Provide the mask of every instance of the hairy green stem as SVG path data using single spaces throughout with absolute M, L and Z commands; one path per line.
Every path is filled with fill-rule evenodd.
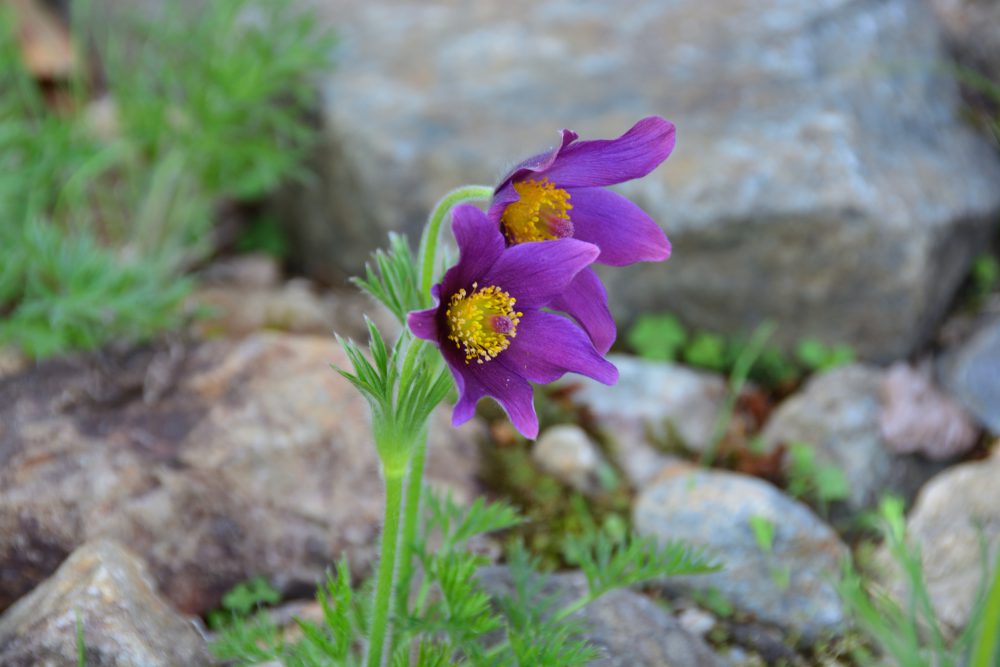
M 412 571 L 412 546 L 416 537 L 419 516 L 427 431 L 425 426 L 410 444 L 404 466 L 399 457 L 384 458 L 382 463 L 386 484 L 386 502 L 380 554 L 366 663 L 366 667 L 382 667 L 387 645 L 391 650 L 392 620 L 407 613 L 410 579 Z M 429 299 L 434 273 L 440 229 L 446 216 L 454 206 L 463 202 L 490 199 L 494 190 L 487 186 L 466 186 L 450 192 L 438 202 L 431 214 L 422 238 L 418 259 L 420 269 L 420 291 L 423 298 Z M 420 356 L 422 344 L 412 342 L 406 352 L 400 379 L 403 383 L 412 381 L 413 368 Z M 402 503 L 406 481 L 406 504 Z M 374 419 L 386 418 L 375 415 Z M 380 446 L 380 452 L 387 449 Z
M 382 667 L 384 650 L 391 639 L 391 621 L 389 612 L 392 605 L 396 570 L 396 558 L 399 535 L 404 477 L 402 470 L 385 469 L 386 496 L 385 515 L 381 540 L 380 560 L 378 569 L 367 659 L 366 663 L 367 667 Z
M 422 296 L 428 296 L 433 282 L 437 248 L 441 226 L 445 218 L 452 208 L 463 202 L 489 200 L 493 194 L 493 188 L 489 186 L 465 186 L 454 190 L 445 195 L 436 205 L 431 214 L 422 236 L 418 260 L 421 270 L 420 291 Z
M 403 519 L 403 528 L 397 581 L 401 584 L 397 590 L 396 613 L 400 615 L 407 613 L 412 572 L 413 558 L 412 547 L 416 542 L 421 503 L 422 483 L 427 447 L 426 428 L 416 442 L 412 452 L 407 480 Z

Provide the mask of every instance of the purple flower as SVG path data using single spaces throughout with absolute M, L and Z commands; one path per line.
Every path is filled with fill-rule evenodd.
M 457 383 L 460 395 L 452 416 L 456 426 L 472 418 L 477 403 L 483 396 L 492 396 L 503 406 L 515 427 L 528 438 L 537 437 L 538 427 L 530 382 L 550 383 L 568 372 L 578 372 L 610 385 L 618 379 L 617 369 L 596 350 L 587 335 L 569 319 L 540 310 L 567 288 L 573 278 L 599 255 L 594 245 L 569 238 L 548 244 L 527 244 L 507 249 L 502 233 L 476 206 L 464 205 L 454 208 L 452 228 L 461 254 L 458 264 L 447 271 L 441 283 L 432 287 L 432 294 L 438 301 L 437 307 L 408 314 L 409 327 L 416 336 L 437 343 Z
M 513 169 L 497 187 L 488 215 L 491 221 L 499 225 L 509 245 L 538 241 L 574 238 L 594 244 L 601 249 L 596 262 L 622 267 L 640 261 L 662 261 L 669 256 L 671 247 L 666 235 L 656 222 L 628 199 L 603 187 L 645 176 L 669 156 L 675 144 L 675 129 L 673 124 L 659 117 L 649 117 L 641 120 L 622 136 L 613 140 L 576 141 L 578 134 L 564 128 L 559 146 L 525 161 Z M 615 323 L 608 308 L 606 291 L 593 270 L 586 268 L 579 273 L 566 291 L 551 302 L 550 307 L 568 313 L 583 326 L 600 352 L 607 352 L 615 338 Z

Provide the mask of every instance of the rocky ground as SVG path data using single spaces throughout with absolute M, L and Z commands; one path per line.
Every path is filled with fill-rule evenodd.
M 76 655 L 78 617 L 86 640 L 88 664 L 208 664 L 202 618 L 236 584 L 262 574 L 288 599 L 307 598 L 329 562 L 346 552 L 359 575 L 370 565 L 380 512 L 381 487 L 363 403 L 328 365 L 345 363 L 327 328 L 351 329 L 337 313 L 356 314 L 365 304 L 352 294 L 315 291 L 299 278 L 285 283 L 269 268 L 273 281 L 229 283 L 217 277 L 194 298 L 214 302 L 217 319 L 198 323 L 210 339 L 193 334 L 150 346 L 29 365 L 8 353 L 0 381 L 0 523 L 7 538 L 0 547 L 0 652 L 3 664 L 59 663 Z M 595 643 L 608 651 L 607 665 L 810 663 L 810 648 L 850 631 L 850 619 L 834 586 L 842 561 L 857 538 L 852 521 L 888 491 L 915 499 L 908 527 L 922 551 L 932 600 L 942 620 L 957 631 L 966 623 L 980 580 L 981 537 L 992 550 L 1000 546 L 996 457 L 984 457 L 982 430 L 994 412 L 976 413 L 976 407 L 905 364 L 886 369 L 858 363 L 818 374 L 771 410 L 761 431 L 759 457 L 780 462 L 768 475 L 783 484 L 781 450 L 789 442 L 809 442 L 818 461 L 844 470 L 851 492 L 833 511 L 803 503 L 760 475 L 698 464 L 711 440 L 727 391 L 723 376 L 679 365 L 616 355 L 622 381 L 614 388 L 572 379 L 559 389 L 562 408 L 531 449 L 533 466 L 565 488 L 600 502 L 610 476 L 629 488 L 632 524 L 639 533 L 664 540 L 683 539 L 722 555 L 727 567 L 717 574 L 673 579 L 649 594 L 672 601 L 673 614 L 638 593 L 619 592 L 585 612 Z M 492 491 L 480 456 L 483 448 L 511 447 L 503 421 L 488 419 L 454 431 L 442 415 L 432 434 L 429 480 L 467 499 Z M 977 369 L 1000 362 L 996 353 L 975 356 L 996 332 L 994 323 L 946 354 Z M 996 391 L 995 385 L 964 381 L 957 360 L 942 384 L 971 392 Z M 271 263 L 260 256 L 228 260 L 211 271 L 246 273 Z M 294 289 L 302 302 L 274 300 L 288 311 L 268 325 L 260 304 Z M 772 544 L 765 552 L 750 525 L 761 517 L 776 526 Z M 911 435 L 897 424 L 900 410 L 917 424 Z M 579 586 L 569 573 L 551 582 L 555 588 Z M 921 415 L 941 413 L 928 427 L 919 427 Z M 502 587 L 501 568 L 483 575 Z M 684 447 L 663 445 L 667 432 Z M 641 619 L 621 627 L 622 614 Z
M 726 567 L 716 574 L 672 580 L 648 591 L 618 591 L 583 612 L 606 665 L 735 665 L 836 663 L 837 643 L 855 632 L 835 585 L 843 558 L 869 538 L 858 522 L 888 491 L 908 499 L 907 529 L 920 551 L 933 607 L 952 632 L 963 629 L 982 581 L 981 558 L 1000 549 L 1000 459 L 1000 304 L 995 293 L 971 305 L 956 298 L 973 255 L 985 251 L 1000 222 L 1000 159 L 988 139 L 963 120 L 958 85 L 926 61 L 944 61 L 954 47 L 962 61 L 1000 70 L 994 33 L 972 40 L 997 2 L 879 0 L 674 2 L 581 3 L 556 0 L 479 5 L 465 13 L 428 3 L 337 0 L 324 9 L 341 34 L 340 66 L 325 82 L 324 143 L 313 160 L 318 177 L 283 194 L 272 204 L 290 233 L 294 278 L 263 255 L 225 258 L 205 270 L 191 306 L 213 309 L 188 330 L 145 347 L 112 349 L 35 364 L 0 350 L 0 665 L 75 664 L 80 632 L 88 665 L 210 665 L 202 619 L 234 585 L 261 574 L 288 600 L 307 599 L 327 565 L 345 552 L 359 576 L 370 567 L 381 508 L 381 485 L 363 401 L 329 366 L 346 362 L 330 331 L 362 338 L 361 311 L 392 325 L 369 301 L 337 286 L 393 228 L 414 231 L 436 196 L 466 181 L 491 182 L 505 163 L 552 141 L 558 123 L 590 136 L 616 136 L 639 116 L 661 112 L 679 125 L 678 152 L 652 177 L 623 188 L 665 226 L 675 249 L 670 262 L 622 272 L 608 283 L 623 329 L 640 312 L 672 311 L 691 326 L 738 335 L 773 317 L 781 344 L 809 336 L 853 345 L 861 361 L 814 375 L 787 392 L 747 386 L 735 396 L 722 374 L 617 354 L 621 380 L 615 388 L 572 379 L 543 401 L 553 405 L 528 459 L 538 474 L 599 504 L 613 479 L 624 492 L 627 519 L 640 535 L 685 540 L 719 553 Z M 466 428 L 452 430 L 443 411 L 432 430 L 428 480 L 464 499 L 505 492 L 484 466 L 497 448 L 521 447 L 489 412 Z M 792 444 L 806 445 L 815 464 L 842 470 L 848 493 L 832 506 L 792 490 Z M 500 564 L 481 573 L 489 591 L 510 585 Z M 581 586 L 579 573 L 565 572 L 549 585 L 568 594 Z M 881 577 L 886 590 L 903 596 L 899 573 L 888 566 Z M 762 545 L 754 521 L 772 525 L 770 544 Z M 736 413 L 718 429 L 731 398 Z

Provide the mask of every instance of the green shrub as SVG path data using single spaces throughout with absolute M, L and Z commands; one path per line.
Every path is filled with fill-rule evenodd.
M 263 0 L 215 0 L 189 16 L 175 3 L 164 3 L 155 17 L 132 15 L 102 34 L 98 28 L 107 18 L 89 10 L 87 2 L 75 5 L 74 27 L 77 35 L 93 35 L 114 120 L 110 134 L 97 132 L 85 112 L 99 93 L 82 74 L 69 83 L 70 111 L 52 109 L 21 64 L 9 8 L 0 6 L 0 247 L 0 345 L 16 345 L 34 358 L 99 346 L 113 340 L 140 341 L 182 323 L 181 305 L 192 284 L 183 274 L 211 253 L 213 213 L 220 200 L 258 197 L 300 172 L 303 157 L 315 134 L 305 112 L 316 101 L 312 76 L 327 65 L 331 42 L 309 13 L 295 13 L 288 3 Z

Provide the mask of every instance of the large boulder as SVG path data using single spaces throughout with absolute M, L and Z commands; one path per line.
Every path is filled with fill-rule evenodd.
M 559 127 L 577 129 L 586 138 L 615 137 L 644 115 L 659 113 L 678 124 L 677 150 L 667 163 L 644 180 L 621 187 L 665 227 L 675 246 L 669 263 L 609 272 L 612 309 L 626 321 L 640 311 L 671 309 L 689 324 L 717 330 L 749 330 L 765 317 L 778 319 L 784 343 L 809 335 L 853 344 L 866 358 L 885 359 L 903 356 L 927 338 L 1000 210 L 1000 163 L 989 145 L 961 121 L 955 81 L 937 65 L 944 57 L 934 17 L 918 0 L 827 0 L 815 3 L 768 0 L 584 3 L 567 0 L 515 0 L 474 6 L 402 0 L 386 3 L 332 0 L 321 5 L 340 36 L 339 64 L 325 82 L 324 142 L 314 161 L 319 177 L 286 196 L 281 216 L 290 221 L 297 259 L 311 274 L 333 281 L 357 271 L 368 251 L 384 242 L 388 230 L 417 231 L 436 197 L 466 182 L 494 183 L 506 165 L 553 144 Z
M 844 630 L 847 620 L 835 583 L 848 550 L 833 530 L 803 505 L 790 498 L 766 482 L 753 477 L 680 465 L 667 469 L 658 480 L 640 491 L 632 513 L 637 533 L 667 543 L 675 539 L 703 549 L 723 566 L 716 573 L 668 578 L 662 585 L 670 592 L 707 594 L 714 590 L 741 610 L 809 641 Z M 754 524 L 769 525 L 772 531 L 770 543 L 763 543 Z
M 55 570 L 68 554 L 86 540 L 109 537 L 126 545 L 147 563 L 158 587 L 179 610 L 200 614 L 216 606 L 225 590 L 253 576 L 264 575 L 287 594 L 310 594 L 332 561 L 345 553 L 360 574 L 372 561 L 382 513 L 383 488 L 364 400 L 329 364 L 347 367 L 347 358 L 332 338 L 258 333 L 239 342 L 218 341 L 199 344 L 185 352 L 141 350 L 111 362 L 88 356 L 81 362 L 53 361 L 0 379 L 0 535 L 0 609 L 5 608 Z M 470 440 L 477 427 L 452 429 L 440 412 L 431 428 L 428 476 L 466 500 L 475 494 L 476 448 Z
M 0 616 L 0 664 L 12 667 L 75 665 L 82 653 L 82 663 L 92 667 L 167 667 L 178 665 L 193 667 L 211 664 L 205 641 L 192 623 L 173 610 L 158 594 L 143 564 L 123 546 L 112 541 L 101 540 L 81 545 L 59 568 L 56 573 Z

